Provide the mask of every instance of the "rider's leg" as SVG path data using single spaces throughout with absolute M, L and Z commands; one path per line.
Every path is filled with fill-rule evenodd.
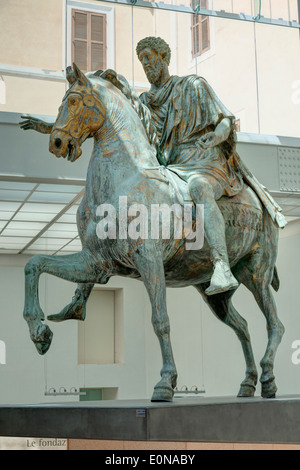
M 204 204 L 204 231 L 206 240 L 211 250 L 211 255 L 214 266 L 214 271 L 211 280 L 210 286 L 205 291 L 207 295 L 211 295 L 227 291 L 238 286 L 238 282 L 233 275 L 230 268 L 227 251 L 225 235 L 225 225 L 223 217 L 216 202 L 223 194 L 223 189 L 220 183 L 214 177 L 198 175 L 191 177 L 188 181 L 188 185 L 191 196 L 195 204 Z

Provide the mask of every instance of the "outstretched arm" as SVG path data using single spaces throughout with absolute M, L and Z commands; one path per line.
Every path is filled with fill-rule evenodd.
M 34 117 L 30 116 L 22 115 L 21 118 L 25 120 L 19 123 L 20 127 L 24 130 L 34 130 L 40 133 L 46 134 L 50 134 L 52 130 L 54 123 L 49 123 Z

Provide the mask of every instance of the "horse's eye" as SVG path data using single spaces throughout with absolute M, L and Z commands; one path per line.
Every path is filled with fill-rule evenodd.
M 71 107 L 75 106 L 78 102 L 78 101 L 77 97 L 71 96 L 70 96 L 68 100 L 68 106 L 72 106 Z

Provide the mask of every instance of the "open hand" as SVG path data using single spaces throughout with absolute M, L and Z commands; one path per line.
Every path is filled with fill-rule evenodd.
M 52 130 L 53 124 L 51 123 L 46 122 L 28 115 L 22 115 L 21 118 L 25 120 L 19 123 L 20 127 L 24 130 L 34 130 L 40 133 L 46 134 L 50 134 Z

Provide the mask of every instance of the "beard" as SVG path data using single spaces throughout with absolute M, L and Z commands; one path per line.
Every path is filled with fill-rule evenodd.
M 162 75 L 163 69 L 163 65 L 159 60 L 152 68 L 146 71 L 145 71 L 147 78 L 150 83 L 155 85 L 160 79 Z

